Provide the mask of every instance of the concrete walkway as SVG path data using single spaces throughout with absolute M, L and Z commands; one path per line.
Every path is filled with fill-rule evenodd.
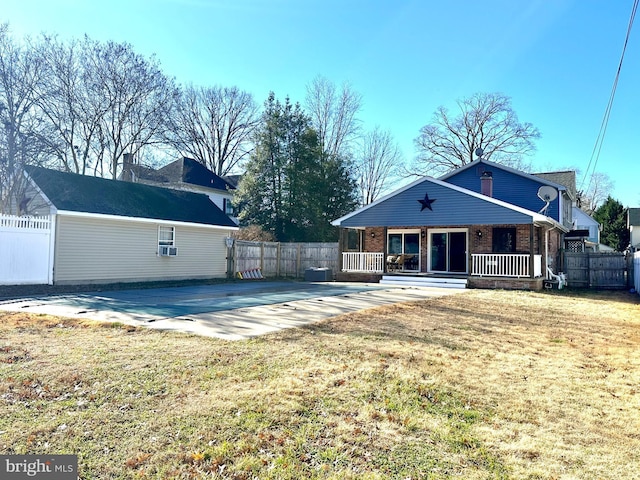
M 34 297 L 0 301 L 0 310 L 50 314 L 59 316 L 107 321 L 166 330 L 173 330 L 230 340 L 244 339 L 286 328 L 298 327 L 333 316 L 387 304 L 416 301 L 428 298 L 459 293 L 465 290 L 443 288 L 395 287 L 386 285 L 327 282 L 322 283 L 266 281 L 168 288 L 147 289 Z

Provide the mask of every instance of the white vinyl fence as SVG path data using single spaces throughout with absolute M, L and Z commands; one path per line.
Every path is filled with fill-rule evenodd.
M 0 214 L 0 285 L 37 284 L 53 284 L 52 272 L 53 260 L 53 221 L 51 216 L 38 217 L 12 216 Z

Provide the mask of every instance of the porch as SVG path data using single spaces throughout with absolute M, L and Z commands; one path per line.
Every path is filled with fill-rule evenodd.
M 482 277 L 496 277 L 521 279 L 528 278 L 542 278 L 542 255 L 538 255 L 522 254 L 492 254 L 471 254 L 471 260 L 470 271 L 467 275 Z M 388 272 L 421 274 L 415 270 L 415 263 L 409 264 L 409 268 L 405 268 L 405 265 L 387 264 L 385 254 L 381 252 L 342 252 L 342 266 L 341 271 L 347 273 L 353 273 L 382 274 Z M 423 273 L 440 273 L 436 271 Z

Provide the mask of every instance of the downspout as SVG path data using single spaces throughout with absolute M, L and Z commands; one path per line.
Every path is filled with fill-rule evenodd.
M 339 228 L 338 243 L 338 250 L 337 254 L 338 258 L 337 257 L 338 265 L 338 272 L 341 272 L 343 267 L 343 258 L 342 252 L 344 251 L 345 237 L 345 229 L 341 227 L 337 227 Z M 360 249 L 360 244 L 359 247 Z
M 386 258 L 388 251 L 388 227 L 383 227 L 383 240 L 382 244 L 383 262 L 383 273 L 386 273 Z
M 545 230 L 545 259 L 546 275 L 547 279 L 552 279 L 558 281 L 558 289 L 562 289 L 567 284 L 565 275 L 561 272 L 557 276 L 549 266 L 548 258 L 549 246 L 549 238 L 548 234 L 557 227 L 553 226 L 550 228 Z
M 534 245 L 534 232 L 535 226 L 533 222 L 530 226 L 529 237 L 529 264 L 530 278 L 535 278 L 534 265 L 535 265 L 534 250 L 535 252 Z

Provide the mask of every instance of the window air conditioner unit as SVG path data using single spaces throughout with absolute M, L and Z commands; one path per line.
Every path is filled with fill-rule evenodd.
M 159 256 L 177 256 L 177 247 L 167 246 L 159 246 L 159 250 L 158 252 Z

